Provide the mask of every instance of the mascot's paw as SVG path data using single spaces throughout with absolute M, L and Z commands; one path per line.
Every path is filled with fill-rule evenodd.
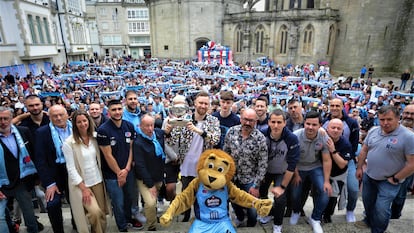
M 261 200 L 256 200 L 254 203 L 254 207 L 257 211 L 258 215 L 263 216 L 268 216 L 269 212 L 270 213 L 272 206 L 272 200 L 268 199 L 259 199 Z
M 169 226 L 171 224 L 172 218 L 169 214 L 164 214 L 160 217 L 159 221 L 160 219 L 160 224 L 165 227 Z

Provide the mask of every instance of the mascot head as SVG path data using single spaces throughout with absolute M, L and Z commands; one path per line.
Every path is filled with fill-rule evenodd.
M 203 183 L 206 188 L 213 190 L 220 189 L 224 187 L 227 183 L 231 181 L 235 173 L 235 166 L 233 158 L 225 152 L 221 150 L 215 149 L 211 149 L 203 152 L 200 157 L 197 168 L 199 180 Z

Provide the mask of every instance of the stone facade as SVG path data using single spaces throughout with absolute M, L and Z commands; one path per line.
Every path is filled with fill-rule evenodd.
M 264 11 L 249 10 L 249 6 L 243 9 L 243 3 L 247 1 L 221 0 L 217 1 L 177 0 L 146 0 L 150 11 L 152 56 L 162 58 L 189 59 L 195 58 L 197 49 L 206 41 L 213 40 L 223 45 L 230 46 L 234 54 L 234 61 L 243 64 L 248 61 L 256 61 L 257 58 L 266 56 L 282 64 L 293 63 L 293 64 L 328 62 L 335 73 L 356 74 L 363 65 L 373 65 L 377 74 L 387 72 L 399 72 L 407 68 L 414 70 L 414 60 L 413 56 L 414 48 L 414 0 L 387 0 L 381 1 L 363 0 L 359 1 L 349 0 L 265 0 Z

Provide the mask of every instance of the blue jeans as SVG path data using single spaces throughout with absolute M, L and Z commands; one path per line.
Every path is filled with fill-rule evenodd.
M 396 198 L 393 200 L 391 208 L 391 219 L 396 219 L 400 218 L 402 210 L 404 206 L 406 198 L 409 185 L 411 185 L 413 181 L 414 175 L 410 175 L 412 176 L 407 177 L 403 183 L 402 183 L 399 191 Z
M 356 168 L 355 161 L 353 160 L 349 160 L 348 165 L 347 187 L 348 196 L 346 209 L 348 210 L 346 211 L 354 211 L 356 207 L 356 205 L 358 198 L 359 186 L 359 182 L 356 177 Z
M 386 231 L 391 215 L 391 204 L 397 195 L 400 189 L 401 184 L 395 185 L 390 183 L 386 180 L 382 180 L 378 181 L 371 178 L 364 172 L 363 178 L 363 182 L 362 197 L 366 216 L 364 220 L 367 225 L 371 227 L 371 233 L 381 233 Z
M 106 189 L 110 197 L 112 206 L 113 212 L 117 226 L 120 231 L 127 229 L 127 225 L 131 220 L 132 216 L 131 215 L 131 207 L 133 202 L 136 198 L 137 193 L 132 193 L 133 189 L 134 191 L 133 185 L 136 185 L 134 176 L 132 171 L 128 173 L 125 185 L 119 188 L 117 179 L 105 179 Z
M 328 204 L 329 200 L 329 197 L 327 193 L 325 193 L 323 188 L 324 182 L 323 167 L 319 167 L 309 171 L 299 171 L 299 174 L 302 180 L 303 181 L 296 186 L 294 185 L 291 186 L 292 190 L 292 208 L 294 213 L 299 213 L 302 208 L 301 204 L 303 183 L 310 181 L 312 184 L 313 189 L 316 193 L 313 193 L 313 198 L 314 206 L 311 217 L 315 220 L 321 220 L 323 212 Z
M 0 202 L 0 232 L 10 233 L 9 232 L 8 226 L 6 220 L 6 215 L 7 199 L 1 199 Z
M 405 90 L 406 86 L 406 84 L 408 80 L 401 80 L 401 83 L 399 88 L 401 91 Z
M 239 221 L 243 221 L 246 214 L 245 214 L 244 210 L 247 210 L 247 227 L 253 227 L 256 225 L 257 221 L 257 212 L 255 208 L 245 208 L 233 203 L 232 202 L 232 206 L 235 212 L 236 216 Z M 253 183 L 244 184 L 236 183 L 235 184 L 236 186 L 242 190 L 248 192 L 249 190 L 253 185 Z

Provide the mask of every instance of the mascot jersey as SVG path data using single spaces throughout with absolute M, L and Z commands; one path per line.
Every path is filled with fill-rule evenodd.
M 203 184 L 200 183 L 196 194 L 197 200 L 195 203 L 194 208 L 196 219 L 192 225 L 189 232 L 213 232 L 230 233 L 237 232 L 233 226 L 228 213 L 228 189 L 226 185 L 224 188 L 219 190 L 210 190 L 205 188 Z

